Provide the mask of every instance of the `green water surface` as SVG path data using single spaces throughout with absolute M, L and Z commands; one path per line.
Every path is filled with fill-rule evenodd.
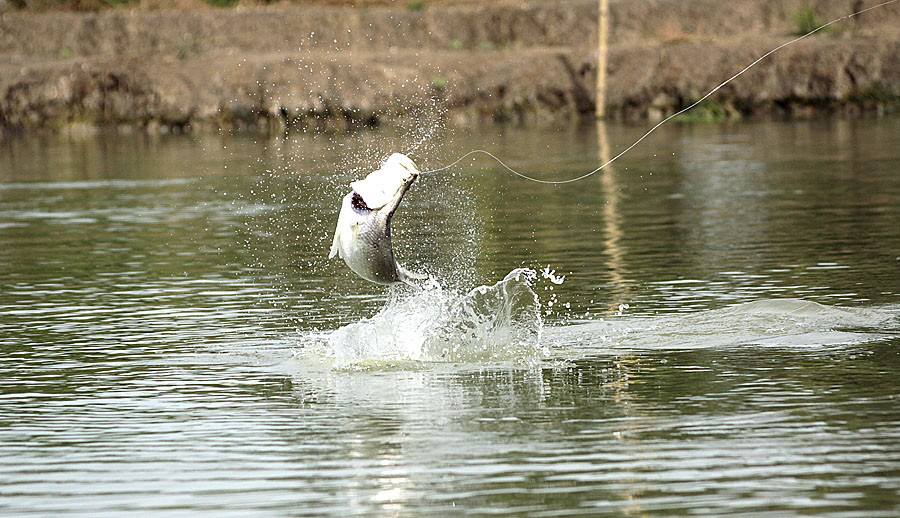
M 624 126 L 538 131 L 508 129 L 446 130 L 416 147 L 412 136 L 375 132 L 266 139 L 247 136 L 115 136 L 14 138 L 0 146 L 0 514 L 14 516 L 155 514 L 229 516 L 518 514 L 532 516 L 688 514 L 898 516 L 900 500 L 900 119 L 666 126 L 607 171 L 584 181 L 557 187 L 524 182 L 481 157 L 418 180 L 394 221 L 397 256 L 410 267 L 431 273 L 453 292 L 495 282 L 515 267 L 550 268 L 567 277 L 564 284 L 538 283 L 547 355 L 539 364 L 416 362 L 335 370 L 328 365 L 328 336 L 339 327 L 371 317 L 387 303 L 386 290 L 357 279 L 338 261 L 326 260 L 341 195 L 390 151 L 408 150 L 424 169 L 441 165 L 475 147 L 489 149 L 523 172 L 545 179 L 574 178 L 635 139 L 643 128 Z

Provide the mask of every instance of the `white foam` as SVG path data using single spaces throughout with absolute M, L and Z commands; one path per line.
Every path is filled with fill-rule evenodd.
M 554 349 L 566 360 L 572 360 L 585 353 L 619 352 L 623 350 L 689 350 L 746 346 L 791 348 L 830 347 L 866 343 L 882 340 L 896 334 L 900 325 L 900 315 L 896 306 L 872 308 L 855 308 L 828 306 L 811 301 L 798 299 L 764 299 L 730 307 L 693 313 L 642 317 L 619 316 L 605 321 L 590 320 L 548 329 L 546 339 L 556 344 Z
M 405 289 L 394 291 L 385 307 L 372 317 L 337 329 L 328 336 L 329 354 L 338 368 L 373 362 L 469 362 L 473 363 L 506 362 L 533 364 L 550 353 L 541 344 L 542 322 L 540 300 L 531 287 L 538 276 L 532 269 L 516 269 L 491 286 L 480 286 L 464 294 L 447 289 L 431 279 L 422 289 L 411 291 Z

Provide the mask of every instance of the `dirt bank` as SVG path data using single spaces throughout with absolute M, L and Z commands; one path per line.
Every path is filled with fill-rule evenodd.
M 113 125 L 177 131 L 201 127 L 342 129 L 385 124 L 412 113 L 441 112 L 454 123 L 510 121 L 537 123 L 580 119 L 594 113 L 596 0 L 551 2 L 501 2 L 485 7 L 472 3 L 429 6 L 415 11 L 402 6 L 365 8 L 289 5 L 256 8 L 147 11 L 118 9 L 92 13 L 6 11 L 0 15 L 0 127 L 8 131 Z M 689 103 L 766 51 L 789 39 L 796 28 L 795 15 L 810 2 L 763 0 L 724 3 L 711 0 L 612 0 L 608 112 L 615 118 L 658 118 Z M 823 111 L 855 112 L 896 108 L 900 94 L 900 3 L 845 22 L 828 33 L 812 37 L 777 54 L 719 92 L 711 104 L 698 113 L 703 117 L 772 115 L 805 116 Z M 840 16 L 867 1 L 812 1 L 813 12 L 822 20 Z

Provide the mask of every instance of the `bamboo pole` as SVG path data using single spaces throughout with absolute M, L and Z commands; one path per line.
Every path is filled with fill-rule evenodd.
M 595 108 L 596 117 L 599 119 L 605 118 L 607 78 L 608 46 L 608 23 L 609 13 L 608 0 L 599 0 L 598 41 L 597 81 L 596 85 Z

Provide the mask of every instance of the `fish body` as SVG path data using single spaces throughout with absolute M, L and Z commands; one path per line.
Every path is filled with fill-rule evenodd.
M 391 220 L 404 196 L 420 173 L 414 162 L 409 157 L 395 152 L 383 162 L 378 170 L 371 173 L 364 179 L 351 183 L 352 191 L 343 198 L 329 258 L 340 257 L 352 271 L 364 279 L 379 284 L 391 284 L 399 282 L 411 284 L 425 277 L 406 270 L 397 262 L 393 252 L 391 238 Z

